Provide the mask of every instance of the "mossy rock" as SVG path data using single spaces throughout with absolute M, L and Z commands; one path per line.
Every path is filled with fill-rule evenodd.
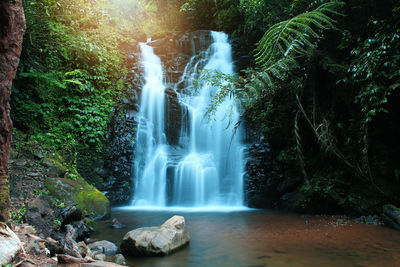
M 68 168 L 62 159 L 62 158 L 56 155 L 52 157 L 47 157 L 43 160 L 43 164 L 47 167 L 48 167 L 48 175 L 52 177 L 64 177 L 64 175 L 68 172 Z
M 61 178 L 48 178 L 45 183 L 47 190 L 49 190 L 51 196 L 52 196 L 68 205 L 75 205 L 85 213 L 95 220 L 104 218 L 110 216 L 110 204 L 107 198 L 97 189 L 86 182 L 81 180 L 77 181 L 69 179 Z

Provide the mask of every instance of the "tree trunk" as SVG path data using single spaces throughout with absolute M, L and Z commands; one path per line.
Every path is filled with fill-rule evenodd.
M 12 131 L 12 123 L 10 117 L 10 109 L 9 100 L 11 92 L 11 85 L 16 73 L 17 68 L 22 47 L 22 37 L 25 30 L 25 20 L 22 5 L 22 0 L 0 0 L 0 221 L 6 221 L 8 218 L 9 192 L 9 174 L 8 170 L 10 146 Z

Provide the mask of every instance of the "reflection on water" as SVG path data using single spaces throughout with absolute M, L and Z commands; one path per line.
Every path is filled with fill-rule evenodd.
M 400 266 L 400 233 L 385 227 L 367 225 L 315 216 L 304 216 L 291 214 L 273 213 L 265 211 L 248 211 L 223 213 L 199 212 L 138 211 L 120 210 L 113 210 L 113 218 L 117 218 L 122 224 L 127 225 L 126 229 L 108 229 L 109 222 L 100 223 L 100 234 L 95 238 L 111 240 L 118 245 L 126 232 L 139 227 L 160 225 L 174 215 L 181 215 L 185 217 L 191 237 L 191 242 L 189 246 L 171 255 L 164 257 L 136 258 L 129 259 L 129 264 L 137 266 L 173 267 L 187 266 L 322 266 Z

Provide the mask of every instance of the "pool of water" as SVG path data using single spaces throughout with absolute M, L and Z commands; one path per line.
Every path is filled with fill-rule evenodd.
M 119 245 L 125 233 L 139 227 L 158 226 L 174 215 L 180 215 L 185 217 L 191 238 L 190 245 L 166 257 L 132 258 L 128 259 L 128 264 L 134 266 L 174 267 L 187 266 L 252 266 L 360 266 L 400 266 L 400 232 L 381 226 L 368 225 L 354 222 L 344 219 L 322 216 L 310 216 L 281 213 L 259 210 L 252 210 L 221 212 L 210 211 L 160 210 L 147 211 L 141 210 L 113 209 L 112 218 L 116 218 L 127 227 L 123 229 L 111 229 L 107 221 L 101 222 L 99 226 L 100 233 L 95 238 L 109 240 Z

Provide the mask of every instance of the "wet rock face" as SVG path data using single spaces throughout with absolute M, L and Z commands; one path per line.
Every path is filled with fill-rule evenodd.
M 5 212 L 4 207 L 8 205 L 8 167 L 12 127 L 12 123 L 10 117 L 10 111 L 9 100 L 12 82 L 15 76 L 22 47 L 22 37 L 25 30 L 25 20 L 21 0 L 4 0 L 0 2 L 0 152 L 0 209 L 1 213 Z M 5 214 L 0 214 L 0 220 L 4 220 L 7 215 Z
M 246 151 L 247 158 L 245 170 L 244 181 L 246 204 L 252 208 L 276 208 L 293 211 L 302 209 L 299 207 L 300 201 L 303 196 L 300 188 L 303 182 L 303 178 L 300 176 L 295 176 L 289 177 L 277 171 L 280 169 L 277 165 L 276 154 L 273 150 L 268 142 L 262 138 L 258 139 L 252 136 L 249 140 L 246 140 L 248 144 Z
M 125 92 L 125 96 L 121 99 L 119 104 L 115 107 L 114 112 L 111 118 L 107 135 L 107 139 L 106 154 L 102 176 L 106 178 L 106 184 L 104 185 L 105 193 L 111 204 L 115 206 L 127 204 L 131 199 L 133 191 L 132 190 L 133 186 L 131 177 L 133 169 L 133 155 L 136 145 L 135 141 L 137 125 L 138 125 L 137 117 L 137 113 L 139 109 L 139 91 L 142 81 L 141 76 L 142 71 L 139 63 L 140 57 L 140 53 L 138 45 L 133 48 L 126 62 L 131 70 L 125 78 L 125 83 L 127 87 Z
M 111 122 L 111 127 L 109 131 L 107 154 L 108 156 L 105 162 L 105 172 L 108 178 L 107 184 L 105 186 L 106 191 L 105 194 L 112 205 L 122 205 L 127 203 L 130 201 L 132 193 L 132 185 L 131 176 L 133 169 L 133 154 L 136 145 L 135 140 L 137 124 L 136 117 L 136 111 L 132 110 L 128 110 L 126 111 L 120 111 L 121 115 L 114 115 Z
M 107 156 L 105 160 L 103 176 L 107 177 L 105 187 L 105 193 L 107 197 L 112 205 L 126 205 L 131 201 L 133 194 L 133 178 L 132 180 L 134 152 L 136 147 L 136 131 L 138 124 L 138 114 L 140 107 L 140 96 L 143 83 L 143 73 L 140 61 L 141 54 L 138 43 L 128 57 L 127 64 L 131 70 L 125 80 L 127 86 L 125 96 L 115 110 L 110 122 L 108 135 Z M 172 145 L 177 145 L 179 140 L 179 134 L 181 126 L 182 111 L 178 101 L 175 89 L 175 85 L 179 80 L 187 63 L 192 55 L 198 51 L 206 49 L 211 42 L 211 36 L 209 31 L 198 31 L 184 34 L 174 34 L 169 36 L 159 37 L 148 44 L 153 47 L 155 52 L 161 59 L 164 65 L 166 90 L 165 99 L 165 108 L 171 111 L 165 113 L 165 119 L 167 142 Z
M 269 145 L 261 141 L 248 146 L 246 153 L 247 154 L 246 173 L 244 177 L 245 182 L 246 202 L 249 207 L 262 208 L 272 207 L 275 201 L 279 198 L 275 189 L 277 185 L 273 177 L 275 174 L 273 170 L 271 154 L 269 154 L 270 150 Z

